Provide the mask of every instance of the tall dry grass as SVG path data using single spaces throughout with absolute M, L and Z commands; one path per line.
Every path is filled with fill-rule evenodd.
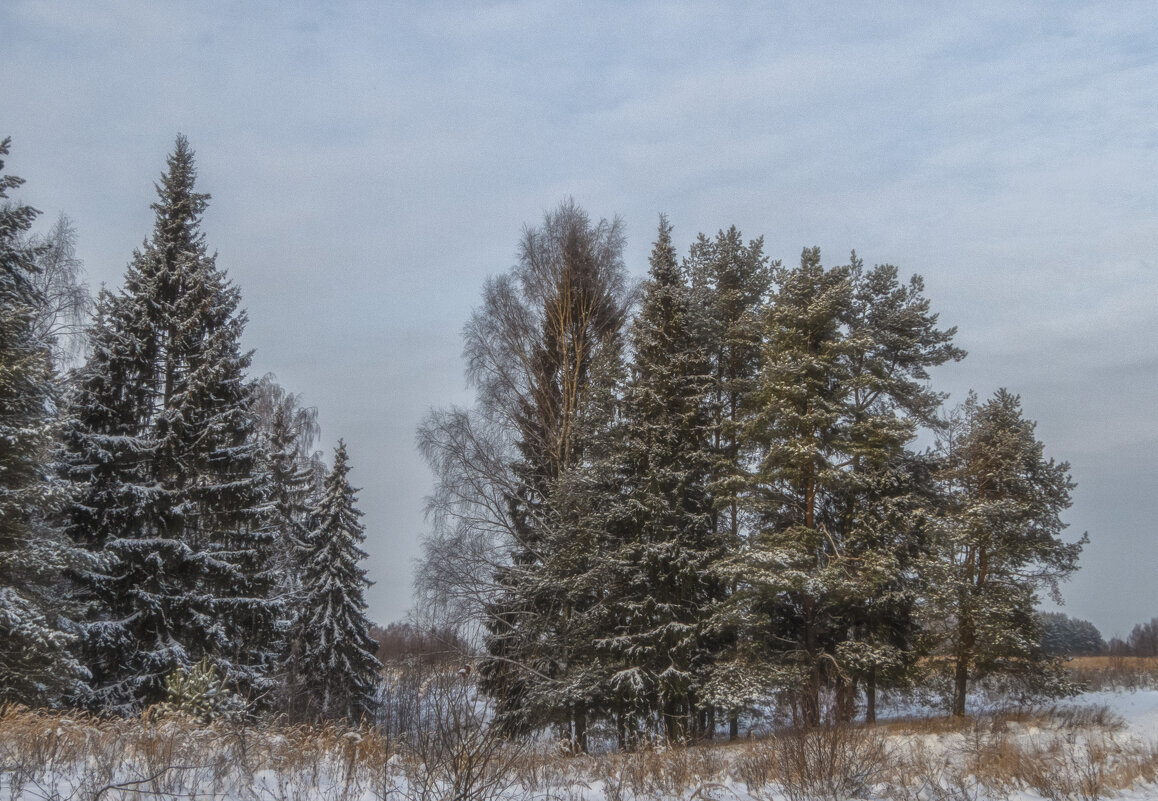
M 352 730 L 332 726 L 272 725 L 257 727 L 234 725 L 202 725 L 178 718 L 106 718 L 76 713 L 62 713 L 8 706 L 0 710 L 0 788 L 9 798 L 84 799 L 215 796 L 242 791 L 274 799 L 355 799 L 383 784 L 391 752 L 385 740 L 372 729 Z
M 260 726 L 205 726 L 177 719 L 112 719 L 11 708 L 0 709 L 0 798 L 105 801 L 182 798 L 253 799 L 257 801 L 360 801 L 391 798 L 406 801 L 572 801 L 601 798 L 611 801 L 717 800 L 744 798 L 831 801 L 870 797 L 904 801 L 977 801 L 1023 794 L 1059 801 L 1093 801 L 1145 783 L 1158 788 L 1158 746 L 1139 740 L 1109 708 L 1068 704 L 1051 709 L 985 715 L 963 720 L 935 718 L 893 722 L 874 727 L 825 726 L 811 729 L 784 729 L 766 738 L 730 743 L 648 748 L 634 753 L 565 755 L 549 747 L 506 742 L 485 726 L 479 709 L 451 687 L 433 727 L 388 739 L 373 729 L 267 724 Z
M 1090 691 L 1152 689 L 1158 688 L 1158 657 L 1138 657 L 1118 655 L 1077 657 L 1066 663 L 1066 668 L 1072 681 Z

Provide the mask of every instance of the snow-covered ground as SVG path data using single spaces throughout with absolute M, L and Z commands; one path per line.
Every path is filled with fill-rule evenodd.
M 1129 801 L 1158 800 L 1158 690 L 1088 693 L 1041 708 L 978 716 L 964 725 L 929 716 L 887 721 L 872 729 L 790 736 L 629 754 L 565 757 L 550 753 L 511 752 L 468 733 L 458 739 L 453 759 L 437 754 L 389 753 L 392 744 L 369 733 L 209 730 L 169 724 L 99 724 L 62 717 L 9 715 L 0 721 L 0 801 L 47 801 L 51 799 L 215 799 L 219 801 L 375 801 L 388 798 L 403 801 L 651 801 L 675 797 L 693 801 L 801 801 L 813 797 L 908 801 L 1031 801 L 1106 797 Z
M 1130 734 L 1149 742 L 1158 742 L 1158 690 L 1137 690 L 1135 691 L 1106 691 L 1085 693 L 1074 698 L 1061 701 L 1056 705 L 1060 708 L 1073 708 L 1095 706 L 1104 706 L 1123 719 Z

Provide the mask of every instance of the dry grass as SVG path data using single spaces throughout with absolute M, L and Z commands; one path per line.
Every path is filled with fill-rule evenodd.
M 1158 657 L 1106 656 L 1095 657 L 1076 657 L 1065 664 L 1072 681 L 1089 690 L 1158 689 Z
M 385 741 L 372 730 L 352 730 L 329 726 L 205 726 L 179 719 L 119 719 L 9 707 L 0 710 L 0 788 L 11 797 L 105 799 L 218 795 L 244 787 L 256 796 L 281 799 L 356 798 L 382 784 L 391 753 Z
M 1052 709 L 980 716 L 963 720 L 933 718 L 891 722 L 875 727 L 820 727 L 735 743 L 647 749 L 632 753 L 571 756 L 509 744 L 468 719 L 450 718 L 423 738 L 386 739 L 374 731 L 270 724 L 259 727 L 203 726 L 176 720 L 125 720 L 7 708 L 0 711 L 0 798 L 101 800 L 208 797 L 284 801 L 398 798 L 402 801 L 581 801 L 599 796 L 610 801 L 680 798 L 701 801 L 743 798 L 834 801 L 872 796 L 900 801 L 978 801 L 1026 792 L 1053 801 L 1091 801 L 1143 783 L 1158 783 L 1158 745 L 1140 742 L 1107 707 L 1067 705 Z
M 971 801 L 991 797 L 1004 798 L 1017 791 L 1031 791 L 1050 801 L 1091 801 L 1143 783 L 1153 783 L 1158 775 L 1158 747 L 1123 734 L 1124 722 L 1104 706 L 1058 708 L 1031 714 L 985 716 L 960 722 L 957 727 L 938 734 L 923 733 L 902 739 L 894 761 L 895 772 L 889 780 L 890 796 L 903 801 Z

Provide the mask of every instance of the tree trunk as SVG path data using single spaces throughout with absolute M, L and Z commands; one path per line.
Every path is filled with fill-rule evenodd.
M 966 696 L 967 692 L 969 660 L 967 654 L 959 654 L 956 663 L 952 714 L 956 717 L 964 717 L 966 713 Z
M 586 710 L 582 704 L 577 704 L 574 706 L 573 749 L 576 753 L 587 753 L 587 739 Z
M 971 657 L 976 640 L 974 627 L 971 615 L 966 615 L 959 623 L 959 636 L 955 654 L 956 658 L 952 716 L 959 717 L 964 717 L 966 713 L 966 698 Z
M 836 707 L 835 712 L 838 721 L 843 724 L 849 724 L 853 721 L 855 714 L 855 695 L 856 687 L 855 682 L 850 682 L 838 676 L 836 680 L 836 696 L 835 701 Z
M 876 721 L 876 671 L 872 670 L 869 674 L 866 680 L 865 692 L 866 696 L 866 722 L 873 725 Z
M 803 600 L 804 624 L 804 647 L 810 663 L 810 672 L 806 685 L 800 690 L 800 710 L 804 726 L 817 726 L 820 722 L 821 667 L 817 652 L 816 633 L 814 623 L 815 599 L 806 595 Z

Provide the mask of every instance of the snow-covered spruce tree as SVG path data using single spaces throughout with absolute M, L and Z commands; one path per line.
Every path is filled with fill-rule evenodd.
M 592 721 L 611 718 L 625 748 L 630 742 L 629 724 L 641 699 L 634 687 L 615 680 L 619 666 L 604 646 L 603 640 L 618 623 L 616 599 L 623 572 L 612 555 L 622 538 L 624 524 L 622 502 L 626 489 L 622 458 L 622 423 L 619 417 L 619 398 L 624 378 L 623 356 L 614 341 L 598 351 L 589 364 L 584 403 L 578 408 L 571 434 L 575 450 L 583 455 L 549 484 L 550 506 L 539 549 L 540 561 L 521 576 L 526 583 L 522 589 L 528 596 L 553 599 L 557 613 L 540 616 L 538 621 L 551 641 L 534 662 L 521 666 L 529 678 L 524 687 L 524 720 L 558 723 L 561 736 L 581 751 L 585 746 L 585 726 Z M 522 637 L 530 636 L 536 621 L 527 621 L 519 630 Z
M 359 520 L 362 514 L 356 507 L 356 491 L 348 481 L 349 466 L 345 443 L 340 440 L 335 450 L 333 467 L 325 479 L 323 490 L 313 514 L 314 525 L 308 536 L 302 579 L 301 610 L 296 624 L 300 655 L 297 672 L 304 697 L 305 716 L 310 719 L 344 720 L 354 724 L 372 715 L 381 666 L 374 656 L 377 646 L 370 637 L 363 590 L 370 584 L 358 563 L 367 556 L 360 546 L 364 540 L 364 527 Z
M 259 451 L 258 462 L 264 489 L 260 525 L 274 540 L 271 567 L 275 577 L 275 593 L 285 606 L 286 614 L 279 623 L 278 642 L 278 698 L 274 706 L 297 718 L 302 712 L 296 707 L 301 697 L 298 663 L 301 647 L 294 618 L 300 605 L 312 506 L 316 503 L 326 471 L 320 455 L 313 447 L 320 433 L 316 408 L 302 406 L 300 396 L 286 391 L 270 373 L 256 382 L 251 407 L 255 420 Z
M 1048 678 L 1049 660 L 1040 647 L 1040 626 L 1035 614 L 1039 591 L 1045 587 L 1060 602 L 1058 583 L 1074 572 L 1086 535 L 1073 543 L 1063 542 L 1061 513 L 1070 506 L 1073 487 L 1068 464 L 1045 459 L 1043 444 L 1035 438 L 1035 423 L 1024 419 L 1019 398 L 1002 389 L 983 404 L 971 393 L 941 441 L 940 450 L 945 465 L 942 476 L 948 504 L 927 570 L 931 592 L 928 611 L 943 631 L 946 649 L 954 664 L 953 715 L 964 716 L 969 682 L 990 672 L 1006 671 L 1037 679 Z
M 777 684 L 791 691 L 803 720 L 812 724 L 820 719 L 820 690 L 834 688 L 840 717 L 852 716 L 853 681 L 887 677 L 903 667 L 893 633 L 911 627 L 912 581 L 922 528 L 920 466 L 905 449 L 921 424 L 929 423 L 941 397 L 926 387 L 927 368 L 964 355 L 950 344 L 954 330 L 939 331 L 918 277 L 902 287 L 888 265 L 867 272 L 855 257 L 850 265 L 825 270 L 816 248 L 804 250 L 799 268 L 779 271 L 778 290 L 767 318 L 766 344 L 753 417 L 747 432 L 762 454 L 750 495 L 760 529 L 728 564 L 738 588 L 734 603 L 772 658 Z
M 692 304 L 690 323 L 709 360 L 712 385 L 705 402 L 710 424 L 709 442 L 713 459 L 709 483 L 712 530 L 734 550 L 746 536 L 743 495 L 750 486 L 748 475 L 753 466 L 753 450 L 742 432 L 752 409 L 751 397 L 759 370 L 763 339 L 763 319 L 771 288 L 772 272 L 780 263 L 769 264 L 760 238 L 745 243 L 734 225 L 713 239 L 701 234 L 692 245 L 684 267 L 691 281 Z M 730 737 L 738 737 L 738 716 L 746 696 L 736 685 L 751 686 L 750 676 L 738 677 L 737 672 L 748 674 L 738 651 L 737 633 L 728 614 L 714 614 L 712 624 L 715 667 L 700 691 L 711 732 L 717 708 L 728 716 Z M 722 590 L 729 593 L 734 588 L 724 579 Z
M 102 292 L 90 338 L 91 355 L 75 377 L 65 441 L 67 471 L 80 496 L 72 510 L 71 532 L 75 541 L 102 555 L 106 568 L 86 575 L 84 583 L 95 610 L 85 643 L 99 707 L 128 713 L 164 698 L 166 677 L 207 657 L 224 680 L 251 704 L 261 704 L 271 688 L 275 622 L 280 613 L 269 571 L 270 536 L 256 524 L 261 489 L 255 474 L 255 447 L 246 369 L 251 357 L 239 347 L 245 320 L 238 292 L 207 251 L 200 223 L 209 195 L 196 192 L 193 153 L 180 135 L 158 188 L 154 234 L 132 258 L 120 293 Z
M 8 200 L 8 191 L 23 184 L 18 177 L 0 174 L 0 299 L 0 702 L 55 705 L 65 698 L 83 698 L 87 674 L 74 656 L 75 628 L 72 623 L 64 572 L 81 568 L 87 562 L 64 533 L 50 522 L 65 497 L 52 478 L 51 453 L 54 434 L 57 390 L 48 341 L 38 334 L 35 324 L 44 297 L 34 289 L 37 262 L 44 252 L 23 240 L 38 212 L 29 206 Z M 8 154 L 9 140 L 0 141 L 0 158 Z
M 704 627 L 710 603 L 721 596 L 711 568 L 722 553 L 723 537 L 713 529 L 708 487 L 712 464 L 708 397 L 712 384 L 707 348 L 696 338 L 691 312 L 690 295 L 672 243 L 670 226 L 662 216 L 651 256 L 649 280 L 644 284 L 640 310 L 631 327 L 632 359 L 622 407 L 622 496 L 617 547 L 606 555 L 618 573 L 604 602 L 614 610 L 613 627 L 598 640 L 616 670 L 611 684 L 644 716 L 640 722 L 671 740 L 696 732 L 700 725 L 698 694 L 711 661 Z
M 711 426 L 710 436 L 713 453 L 713 466 L 710 486 L 713 503 L 713 529 L 727 532 L 732 544 L 740 541 L 742 529 L 740 496 L 748 486 L 746 478 L 750 454 L 745 452 L 743 432 L 744 421 L 750 410 L 749 398 L 756 385 L 763 340 L 763 319 L 772 281 L 772 269 L 779 268 L 779 262 L 769 265 L 761 239 L 751 240 L 746 246 L 739 231 L 733 226 L 711 239 L 701 234 L 691 246 L 685 268 L 691 279 L 692 305 L 689 322 L 709 359 L 712 385 L 706 400 Z

